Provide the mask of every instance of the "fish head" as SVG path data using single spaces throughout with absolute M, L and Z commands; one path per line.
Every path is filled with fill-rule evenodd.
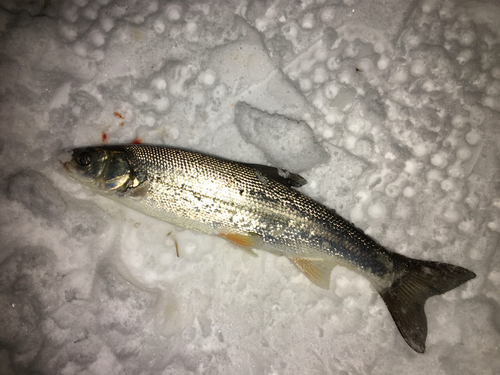
M 70 151 L 71 159 L 66 162 L 62 162 L 63 166 L 72 178 L 83 185 L 101 194 L 107 194 L 124 192 L 133 185 L 133 173 L 126 151 L 120 147 L 94 147 L 76 148 Z

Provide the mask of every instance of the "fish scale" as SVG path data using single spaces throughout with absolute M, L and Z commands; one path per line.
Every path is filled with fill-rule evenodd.
M 158 146 L 138 145 L 74 148 L 71 160 L 63 165 L 75 180 L 101 194 L 146 214 L 185 228 L 207 234 L 220 236 L 256 256 L 252 249 L 257 248 L 285 256 L 316 285 L 329 289 L 331 270 L 338 265 L 346 267 L 366 277 L 381 296 L 404 339 L 417 352 L 424 352 L 427 333 L 427 322 L 424 309 L 425 302 L 431 296 L 444 293 L 475 277 L 474 273 L 464 268 L 444 263 L 412 259 L 388 250 L 334 211 L 295 190 L 306 182 L 301 176 L 269 166 L 241 163 L 187 150 Z

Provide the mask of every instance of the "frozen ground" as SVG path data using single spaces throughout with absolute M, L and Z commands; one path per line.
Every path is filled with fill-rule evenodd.
M 498 244 L 500 229 L 500 6 L 497 1 L 401 1 L 365 0 L 172 2 L 121 0 L 26 1 L 0 0 L 0 234 L 0 374 L 500 374 L 500 254 Z M 426 354 L 416 354 L 403 341 L 381 299 L 363 278 L 343 268 L 334 269 L 329 292 L 314 286 L 286 260 L 260 251 L 257 259 L 219 239 L 196 234 L 150 218 L 95 195 L 69 179 L 57 159 L 58 149 L 105 143 L 126 143 L 134 141 L 186 147 L 246 162 L 267 163 L 297 171 L 310 181 L 302 191 L 336 210 L 391 249 L 416 258 L 450 262 L 473 270 L 478 278 L 453 291 L 430 299 L 426 306 L 429 324 Z

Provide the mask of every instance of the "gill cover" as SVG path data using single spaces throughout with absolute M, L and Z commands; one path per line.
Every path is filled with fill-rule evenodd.
M 71 162 L 65 163 L 65 166 L 76 180 L 86 186 L 99 191 L 102 193 L 111 192 L 125 193 L 129 188 L 134 188 L 140 184 L 130 164 L 126 151 L 121 147 L 88 147 L 84 148 L 77 148 L 73 150 Z

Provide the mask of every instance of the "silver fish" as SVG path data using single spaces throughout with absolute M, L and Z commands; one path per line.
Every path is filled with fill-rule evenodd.
M 420 353 L 424 352 L 427 333 L 427 323 L 424 306 L 427 299 L 455 288 L 476 276 L 473 272 L 461 267 L 443 263 L 412 259 L 385 249 L 362 231 L 330 209 L 305 196 L 295 189 L 307 183 L 301 176 L 279 169 L 260 165 L 240 163 L 181 149 L 143 145 L 123 145 L 79 148 L 72 150 L 72 160 L 62 164 L 75 180 L 97 192 L 141 212 L 191 230 L 222 237 L 255 255 L 253 248 L 263 249 L 278 255 L 284 255 L 316 285 L 328 289 L 332 270 L 337 264 L 346 267 L 367 278 L 383 299 L 401 334 L 411 348 Z

